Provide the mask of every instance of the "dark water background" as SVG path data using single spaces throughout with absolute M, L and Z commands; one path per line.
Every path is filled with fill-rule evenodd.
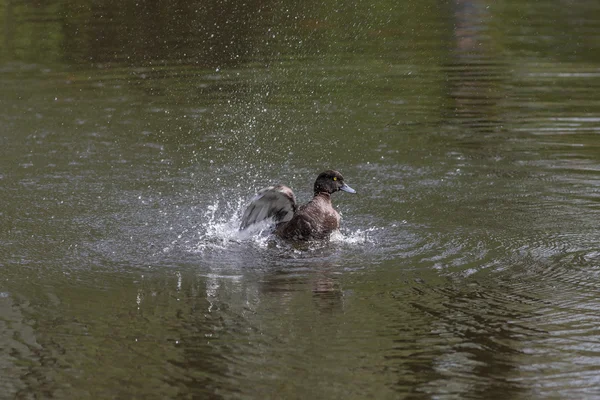
M 0 398 L 35 399 L 163 398 L 482 399 L 600 398 L 600 3 L 596 1 L 200 1 L 4 1 L 0 1 L 0 298 Z M 260 236 L 241 236 L 236 228 L 243 205 L 258 188 L 277 182 L 289 183 L 301 201 L 308 201 L 315 176 L 327 167 L 340 170 L 358 195 L 336 194 L 333 201 L 343 215 L 343 230 L 328 243 L 299 248 Z

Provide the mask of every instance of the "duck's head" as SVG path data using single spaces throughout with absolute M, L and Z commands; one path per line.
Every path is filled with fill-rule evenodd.
M 319 193 L 326 193 L 331 194 L 337 191 L 341 190 L 350 193 L 356 193 L 356 191 L 346 184 L 344 183 L 344 179 L 342 175 L 337 171 L 333 170 L 328 170 L 321 173 L 317 178 L 314 185 L 314 194 L 316 195 Z

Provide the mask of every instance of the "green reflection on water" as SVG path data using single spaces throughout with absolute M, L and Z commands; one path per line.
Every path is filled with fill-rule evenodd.
M 0 105 L 0 247 L 3 360 L 9 381 L 0 381 L 13 394 L 64 397 L 268 397 L 373 398 L 445 396 L 491 398 L 497 393 L 514 398 L 560 394 L 572 398 L 593 386 L 598 358 L 594 346 L 597 302 L 591 289 L 597 281 L 598 141 L 597 3 L 589 1 L 565 10 L 561 2 L 405 2 L 253 2 L 69 2 L 11 3 L 0 5 L 4 21 Z M 212 231 L 260 186 L 283 180 L 304 200 L 316 173 L 327 167 L 339 168 L 360 195 L 333 199 L 343 212 L 347 237 L 370 240 L 338 243 L 308 251 L 228 241 Z

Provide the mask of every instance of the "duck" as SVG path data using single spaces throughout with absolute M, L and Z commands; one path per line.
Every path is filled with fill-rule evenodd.
M 314 197 L 306 204 L 297 207 L 295 195 L 292 190 L 287 186 L 280 184 L 263 188 L 251 199 L 242 216 L 239 230 L 243 231 L 255 224 L 271 219 L 274 223 L 271 227 L 272 233 L 285 240 L 298 241 L 327 240 L 331 233 L 340 228 L 340 214 L 332 207 L 331 196 L 334 192 L 342 191 L 353 194 L 357 192 L 344 182 L 344 178 L 340 172 L 333 170 L 326 170 L 318 175 L 314 184 Z

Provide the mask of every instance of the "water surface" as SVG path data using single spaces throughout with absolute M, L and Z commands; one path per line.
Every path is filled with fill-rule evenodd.
M 592 398 L 599 396 L 600 352 L 600 236 L 598 232 L 600 188 L 600 29 L 600 6 L 595 2 L 452 1 L 448 2 L 255 2 L 78 2 L 58 0 L 27 4 L 10 1 L 1 4 L 0 117 L 0 387 L 5 398 L 475 398 L 479 399 Z M 330 242 L 296 246 L 260 234 L 244 235 L 236 231 L 244 205 L 259 188 L 278 182 L 290 184 L 300 201 L 308 201 L 316 174 L 327 168 L 339 169 L 358 194 L 335 193 L 334 203 L 343 216 L 342 229 Z

